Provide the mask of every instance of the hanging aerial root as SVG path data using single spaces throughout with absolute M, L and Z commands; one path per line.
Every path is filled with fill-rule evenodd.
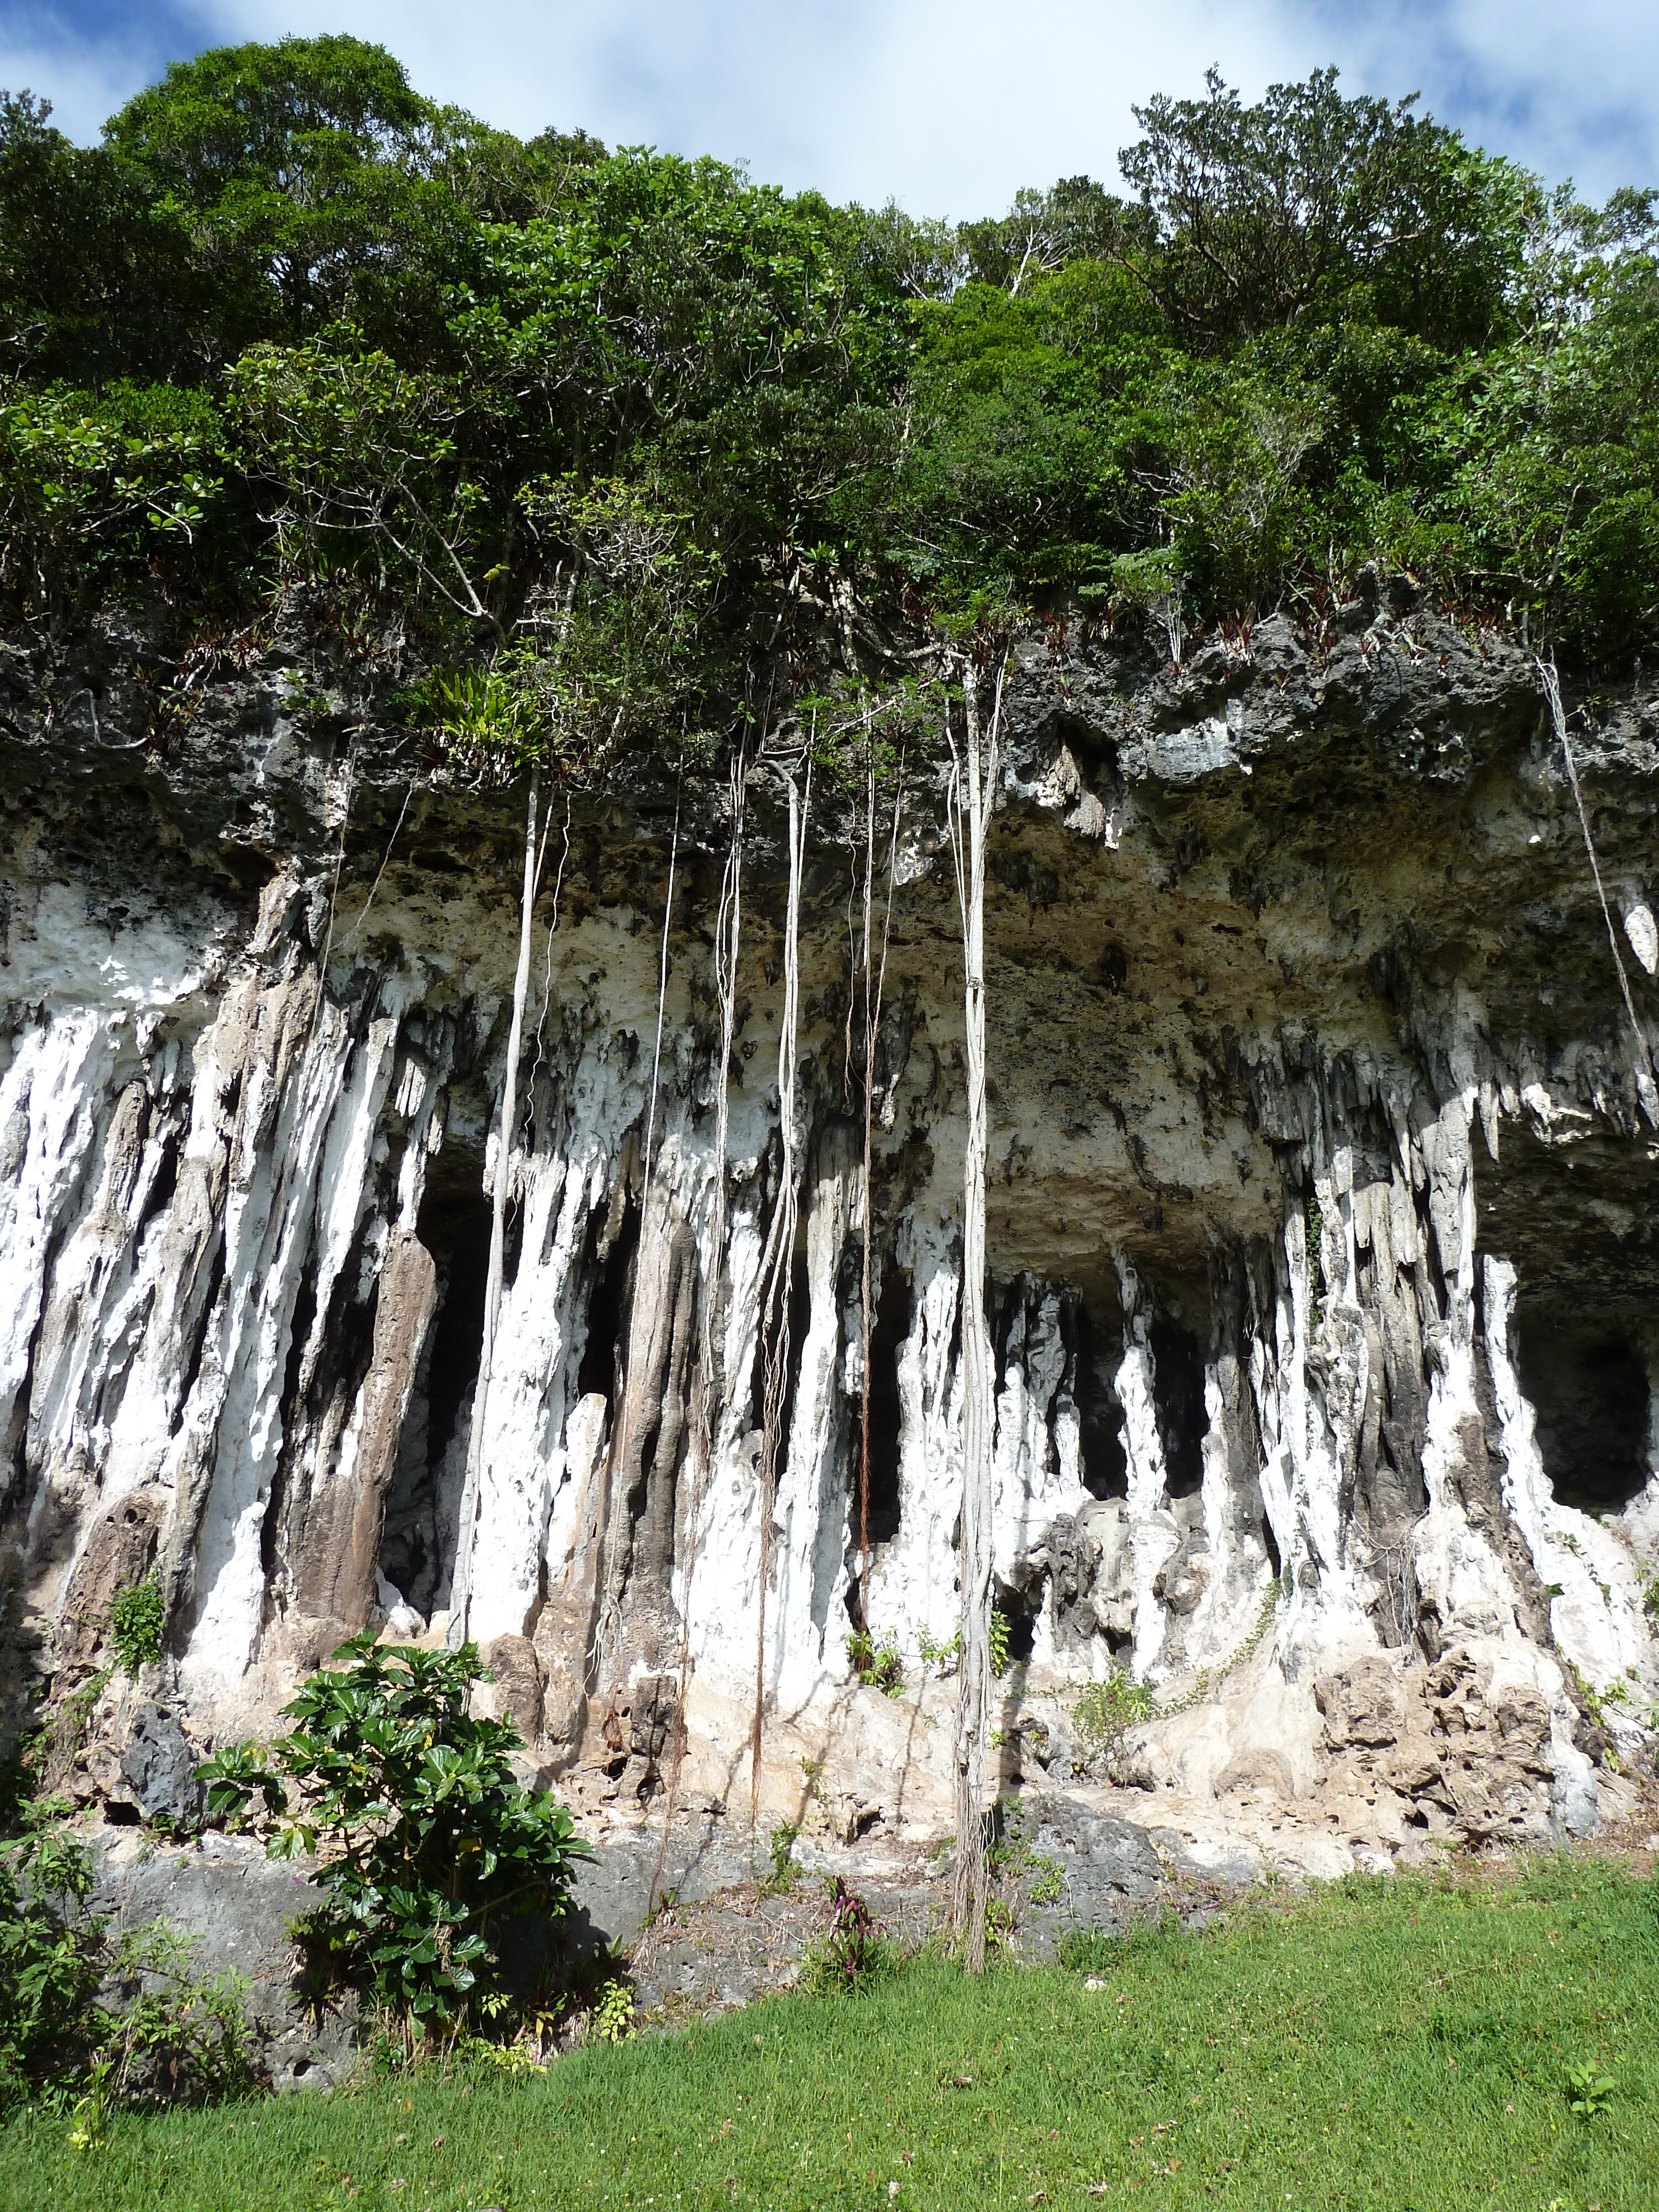
M 811 797 L 811 768 L 809 752 L 802 791 L 799 793 L 793 772 L 788 778 L 788 889 L 784 951 L 784 1000 L 780 1033 L 778 1081 L 782 1159 L 780 1188 L 761 1269 L 758 1354 L 763 1361 L 763 1414 L 759 1467 L 759 1544 L 756 1672 L 751 1725 L 750 1825 L 751 1858 L 755 1846 L 763 1730 L 767 1607 L 781 1421 L 790 1355 L 790 1306 L 799 1199 L 799 1168 L 795 1128 L 799 986 L 799 932 L 800 892 Z
M 687 1741 L 686 1707 L 690 1676 L 693 1585 L 704 1487 L 714 1456 L 717 1418 L 710 1404 L 716 1364 L 717 1328 L 726 1261 L 726 1160 L 729 1109 L 729 1066 L 734 1040 L 747 760 L 741 743 L 732 771 L 730 787 L 731 833 L 717 915 L 714 945 L 714 981 L 720 1010 L 720 1041 L 715 1091 L 715 1126 L 699 1382 L 695 1398 L 695 1427 L 690 1488 L 684 1520 L 686 1551 L 676 1722 L 660 1844 L 647 1901 L 653 1905 L 665 1863 Z
M 1560 691 L 1558 672 L 1553 664 L 1534 656 L 1563 753 L 1624 1002 L 1639 1056 L 1635 1073 L 1638 1096 L 1650 1126 L 1659 1129 L 1659 1090 L 1651 1050 L 1639 1019 L 1603 883 L 1585 804 L 1580 787 Z
M 452 1644 L 464 1643 L 469 1632 L 477 1521 L 488 1401 L 502 1289 L 507 1202 L 510 1183 L 512 1151 L 517 1125 L 517 1074 L 532 958 L 533 911 L 544 842 L 539 822 L 540 764 L 532 760 L 528 790 L 520 941 L 503 1080 L 501 1109 L 492 1192 L 492 1219 L 480 1360 L 476 1385 L 458 1531 L 451 1634 Z

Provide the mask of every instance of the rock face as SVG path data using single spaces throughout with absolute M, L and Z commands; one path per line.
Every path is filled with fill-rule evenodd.
M 659 1061 L 658 988 L 672 798 L 570 818 L 555 915 L 544 890 L 519 1090 L 506 1279 L 471 1524 L 459 1527 L 480 1351 L 492 1151 L 514 951 L 516 805 L 434 784 L 384 704 L 400 672 L 396 641 L 346 643 L 291 609 L 158 736 L 145 699 L 146 617 L 113 612 L 71 644 L 15 641 L 0 654 L 0 1475 L 10 1726 L 45 1708 L 69 1787 L 147 1816 L 180 1800 L 183 1751 L 266 1726 L 296 1678 L 354 1632 L 450 1636 L 458 1546 L 472 1552 L 466 1622 L 538 1765 L 575 1796 L 650 1801 L 677 1734 L 684 1647 L 690 1801 L 744 1803 L 757 1668 L 766 1699 L 762 1804 L 788 1820 L 810 1794 L 854 1832 L 945 1823 L 949 1693 L 922 1656 L 952 1636 L 960 1462 L 961 963 L 940 789 L 918 775 L 902 818 L 874 1083 L 875 1169 L 866 1189 L 846 906 L 864 849 L 856 804 L 816 800 L 804 893 L 795 1156 L 803 1164 L 773 1523 L 761 1531 L 763 1261 L 784 1174 L 778 1077 L 785 897 L 781 770 L 752 775 L 726 1160 L 714 1158 L 718 1023 L 708 946 L 725 822 L 681 828 Z M 1534 664 L 1498 635 L 1380 611 L 1366 628 L 1310 638 L 1280 618 L 1163 672 L 1082 635 L 1026 640 L 1017 655 L 988 901 L 996 1582 L 1012 1651 L 1006 1773 L 1063 1765 L 1076 1686 L 1130 1666 L 1167 1710 L 1135 1738 L 1139 1778 L 1192 1804 L 1285 1808 L 1364 1858 L 1436 1837 L 1536 1837 L 1590 1826 L 1643 1753 L 1659 1678 L 1644 1589 L 1659 1546 L 1659 1146 L 1651 1083 L 1659 707 L 1646 693 L 1577 707 L 1572 735 L 1611 908 L 1604 919 Z M 858 1687 L 845 1652 L 859 1579 L 858 1433 L 871 1407 L 869 1621 L 902 1655 L 906 1695 Z M 110 1599 L 154 1566 L 167 1605 L 167 1651 L 140 1683 L 103 1685 Z M 859 1289 L 866 1209 L 874 1262 L 868 1376 Z M 1624 1011 L 1611 934 L 1646 1036 Z

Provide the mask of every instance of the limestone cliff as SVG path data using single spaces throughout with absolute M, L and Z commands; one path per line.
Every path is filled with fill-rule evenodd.
M 1645 1755 L 1659 1670 L 1644 1591 L 1659 1549 L 1659 1133 L 1557 736 L 1531 659 L 1503 636 L 1360 601 L 1312 636 L 1279 617 L 1170 669 L 1076 632 L 1018 648 L 988 898 L 997 1584 L 1012 1645 L 1002 1735 L 1007 1777 L 1088 1768 L 1074 1687 L 1127 1663 L 1161 1700 L 1109 1777 L 1164 1793 L 1174 1823 L 1299 1821 L 1333 1865 L 1385 1859 L 1425 1835 L 1538 1836 L 1592 1826 Z M 295 1677 L 355 1631 L 445 1634 L 481 1329 L 488 1168 L 516 935 L 517 800 L 446 784 L 386 713 L 401 639 L 333 637 L 291 605 L 267 634 L 204 653 L 157 716 L 144 611 L 111 611 L 86 635 L 0 648 L 0 1448 L 9 1726 L 46 1714 L 68 1785 L 118 1810 L 166 1802 L 190 1747 L 266 1723 Z M 780 1180 L 777 1064 L 784 890 L 779 780 L 763 769 L 750 786 L 723 1267 L 708 1234 L 714 1183 L 710 922 L 726 825 L 690 810 L 682 836 L 650 1182 L 645 1171 L 672 788 L 573 814 L 540 908 L 501 1330 L 486 1414 L 470 1621 L 539 1761 L 575 1796 L 650 1799 L 670 1732 L 688 1613 L 692 1793 L 719 1802 L 746 1775 L 760 1565 L 756 1285 Z M 845 807 L 817 811 L 803 905 L 799 1232 L 766 1630 L 767 1802 L 791 1810 L 807 1787 L 850 1828 L 943 1826 L 951 1685 L 919 1655 L 952 1634 L 959 1469 L 960 951 L 941 792 L 919 781 L 904 813 L 878 1047 L 874 1188 L 862 1188 L 861 1063 L 849 1051 L 848 898 L 862 830 Z M 1638 1017 L 1655 1039 L 1659 702 L 1641 688 L 1569 702 L 1580 779 Z M 871 1624 L 903 1655 L 903 1697 L 849 1680 L 856 1430 L 866 1386 L 872 1422 Z M 162 1662 L 100 1689 L 110 1595 L 155 1566 L 168 1606 Z M 708 1464 L 694 1418 L 710 1288 L 718 1296 Z M 861 1375 L 859 1251 L 872 1206 L 876 1323 Z

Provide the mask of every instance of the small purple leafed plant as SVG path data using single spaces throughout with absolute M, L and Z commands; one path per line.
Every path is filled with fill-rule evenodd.
M 864 1990 L 889 1963 L 883 1925 L 875 1919 L 864 1899 L 848 1887 L 842 1877 L 834 1876 L 830 1886 L 830 1917 L 829 1929 L 806 1956 L 805 1978 L 814 1989 L 852 1993 Z

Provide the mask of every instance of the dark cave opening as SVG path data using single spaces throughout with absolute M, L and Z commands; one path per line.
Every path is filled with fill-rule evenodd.
M 898 1366 L 911 1323 L 912 1286 L 908 1275 L 891 1267 L 882 1287 L 872 1319 L 868 1382 L 870 1418 L 869 1539 L 872 1546 L 893 1540 L 901 1528 L 901 1407 Z
M 787 1465 L 793 1419 L 804 1347 L 811 1321 L 811 1290 L 807 1273 L 805 1233 L 799 1237 L 788 1286 L 788 1334 L 787 1355 L 780 1402 L 775 1466 L 776 1480 L 781 1483 Z M 757 1432 L 763 1427 L 766 1370 L 766 1359 L 757 1356 L 751 1370 L 750 1423 Z
M 483 1162 L 476 1152 L 445 1150 L 433 1164 L 417 1219 L 416 1236 L 433 1257 L 438 1274 L 439 1304 L 432 1329 L 428 1383 L 428 1458 L 434 1472 L 456 1435 L 463 1407 L 476 1385 L 480 1364 L 491 1231 L 491 1205 L 483 1188 Z
M 1261 1516 L 1259 1533 L 1269 1564 L 1275 1578 L 1281 1577 L 1283 1571 L 1282 1559 L 1269 1517 L 1264 1510 Z
M 1154 1368 L 1153 1391 L 1156 1414 L 1165 1459 L 1167 1494 L 1172 1500 L 1194 1496 L 1200 1489 L 1202 1478 L 1202 1443 L 1207 1424 L 1204 1389 L 1204 1363 L 1197 1336 L 1173 1323 L 1158 1319 L 1152 1323 L 1151 1345 Z
M 609 1252 L 601 1258 L 599 1249 L 605 1218 L 596 1212 L 591 1221 L 582 1267 L 583 1278 L 589 1285 L 586 1335 L 577 1376 L 577 1395 L 600 1395 L 614 1407 L 618 1373 L 624 1358 L 623 1337 L 630 1276 L 640 1239 L 641 1218 L 638 1208 L 629 1200 Z
M 1039 1581 L 1033 1595 L 997 1579 L 993 1582 L 993 1607 L 1006 1624 L 1006 1666 L 1027 1664 L 1033 1655 L 1036 1622 L 1041 1610 L 1042 1586 Z
M 477 1150 L 447 1146 L 429 1164 L 416 1234 L 434 1260 L 438 1301 L 404 1425 L 397 1468 L 387 1503 L 379 1565 L 381 1574 L 420 1612 L 428 1613 L 441 1602 L 452 1565 L 459 1487 L 454 1468 L 446 1493 L 446 1466 L 477 1382 L 481 1357 L 492 1211 L 483 1187 L 483 1160 Z
M 1516 1332 L 1516 1365 L 1522 1391 L 1535 1410 L 1537 1443 L 1553 1493 L 1560 1503 L 1597 1513 L 1621 1511 L 1644 1486 L 1649 1478 L 1650 1396 L 1646 1365 L 1616 1324 L 1592 1321 L 1576 1325 L 1553 1308 L 1520 1310 Z
M 1092 1498 L 1102 1500 L 1127 1497 L 1127 1468 L 1122 1436 L 1122 1414 L 1114 1381 L 1118 1329 L 1097 1328 L 1086 1307 L 1079 1302 L 1063 1310 L 1062 1322 L 1072 1353 L 1072 1387 L 1079 1425 L 1081 1479 Z

